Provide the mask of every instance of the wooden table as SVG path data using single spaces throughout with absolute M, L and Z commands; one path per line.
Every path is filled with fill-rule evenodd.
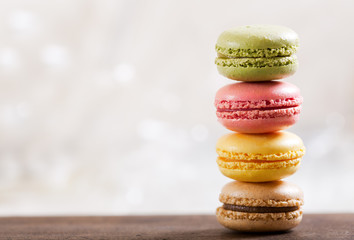
M 257 234 L 253 234 L 241 233 L 228 230 L 219 225 L 216 221 L 215 216 L 207 215 L 173 216 L 130 216 L 108 217 L 6 217 L 0 218 L 0 239 L 4 239 L 8 240 L 13 239 L 44 239 L 48 240 L 53 239 L 105 239 L 158 239 L 162 240 L 173 239 L 273 239 L 329 239 L 333 240 L 342 239 L 354 239 L 354 214 L 306 214 L 301 224 L 292 231 L 279 233 Z

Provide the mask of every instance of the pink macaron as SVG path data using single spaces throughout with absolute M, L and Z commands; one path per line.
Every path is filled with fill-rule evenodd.
M 303 99 L 298 88 L 294 85 L 283 81 L 269 81 L 267 82 L 245 82 L 230 84 L 225 86 L 218 90 L 215 99 L 215 106 L 217 109 L 217 116 L 220 123 L 228 129 L 234 131 L 244 133 L 263 133 L 281 130 L 288 128 L 298 121 Z

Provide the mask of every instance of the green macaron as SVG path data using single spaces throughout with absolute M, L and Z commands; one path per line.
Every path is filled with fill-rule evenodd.
M 223 32 L 218 39 L 215 47 L 218 55 L 215 61 L 219 72 L 230 79 L 242 81 L 264 81 L 280 79 L 291 75 L 295 73 L 297 69 L 298 63 L 297 59 L 295 55 L 299 44 L 298 36 L 294 31 L 286 27 L 269 25 L 252 25 L 233 28 Z

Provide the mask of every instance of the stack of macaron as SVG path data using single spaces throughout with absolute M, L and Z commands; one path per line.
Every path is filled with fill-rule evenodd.
M 216 44 L 217 57 L 215 61 L 220 74 L 230 79 L 240 81 L 225 86 L 217 91 L 215 99 L 216 114 L 219 121 L 223 126 L 234 132 L 221 137 L 217 142 L 216 149 L 218 155 L 217 163 L 222 174 L 234 180 L 224 186 L 219 198 L 223 205 L 216 210 L 217 220 L 224 226 L 234 230 L 255 232 L 276 231 L 282 231 L 290 229 L 298 225 L 302 219 L 303 194 L 300 188 L 293 184 L 280 180 L 297 172 L 305 150 L 302 140 L 296 135 L 283 130 L 288 128 L 298 121 L 303 99 L 298 88 L 293 84 L 279 80 L 294 74 L 298 65 L 296 54 L 299 42 L 297 34 L 289 28 L 269 25 L 253 25 L 233 28 L 222 33 L 219 37 Z

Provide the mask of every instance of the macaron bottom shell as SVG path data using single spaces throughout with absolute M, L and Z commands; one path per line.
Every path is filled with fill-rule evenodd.
M 219 118 L 218 121 L 226 128 L 232 131 L 244 133 L 264 133 L 273 132 L 286 129 L 293 125 L 297 122 L 299 118 L 299 114 L 296 114 L 292 116 L 287 116 L 274 118 L 260 119 L 231 119 Z
M 216 66 L 220 74 L 228 78 L 233 80 L 244 81 L 250 81 L 248 82 L 257 81 L 264 81 L 275 80 L 285 78 L 292 75 L 297 71 L 298 66 L 297 62 L 293 64 L 283 66 L 263 67 L 260 68 L 256 67 L 240 67 Z
M 292 166 L 282 168 L 268 169 L 267 168 L 261 169 L 230 169 L 222 167 L 219 164 L 219 169 L 222 174 L 227 177 L 236 180 L 244 182 L 267 182 L 279 180 L 292 175 L 293 174 L 299 169 L 300 165 L 300 162 L 299 164 Z
M 302 218 L 302 210 L 300 209 L 296 211 L 287 213 L 254 213 L 238 212 L 229 210 L 225 210 L 223 207 L 219 207 L 216 212 L 217 220 L 220 224 L 227 228 L 234 230 L 248 232 L 264 232 L 285 231 L 291 229 L 295 227 L 301 222 Z

